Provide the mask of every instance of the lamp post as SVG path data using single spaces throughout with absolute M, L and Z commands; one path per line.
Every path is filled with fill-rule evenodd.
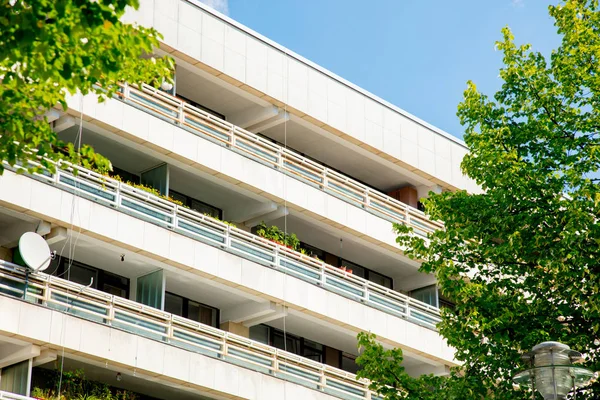
M 544 400 L 565 400 L 569 393 L 588 384 L 594 378 L 595 373 L 588 369 L 573 365 L 583 361 L 581 353 L 570 349 L 567 345 L 557 342 L 544 342 L 533 347 L 532 351 L 525 354 L 521 357 L 530 363 L 530 368 L 517 374 L 513 378 L 513 382 L 519 385 L 532 388 L 534 400 L 536 390 L 543 396 Z

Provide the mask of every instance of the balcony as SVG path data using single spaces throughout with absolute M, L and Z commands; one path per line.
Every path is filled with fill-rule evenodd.
M 351 274 L 323 262 L 242 230 L 118 181 L 83 168 L 78 167 L 76 176 L 69 165 L 59 165 L 55 174 L 46 173 L 29 176 L 65 191 L 71 192 L 140 219 L 174 231 L 186 236 L 302 280 L 319 286 L 324 289 L 419 325 L 435 330 L 435 326 L 440 320 L 439 309 L 395 291 Z
M 355 375 L 240 336 L 236 335 L 129 300 L 59 278 L 41 273 L 26 275 L 24 269 L 12 263 L 0 261 L 0 293 L 79 317 L 96 323 L 110 326 L 130 333 L 166 343 L 193 352 L 286 380 L 343 399 L 381 399 L 368 389 L 368 381 L 357 379 Z M 2 393 L 0 398 L 13 399 L 29 399 L 26 397 Z
M 126 103 L 182 128 L 196 135 L 226 147 L 235 152 L 281 172 L 336 197 L 350 204 L 363 209 L 372 214 L 392 222 L 404 224 L 413 228 L 416 234 L 424 237 L 429 233 L 442 228 L 441 224 L 430 220 L 420 211 L 378 191 L 328 168 L 297 153 L 225 121 L 184 101 L 145 84 L 139 90 L 125 83 L 118 97 Z

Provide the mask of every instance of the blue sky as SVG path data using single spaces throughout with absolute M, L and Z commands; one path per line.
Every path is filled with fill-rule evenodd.
M 456 116 L 456 109 L 468 80 L 472 79 L 483 92 L 491 94 L 500 87 L 498 71 L 501 65 L 501 54 L 494 49 L 494 42 L 500 38 L 500 29 L 507 25 L 512 29 L 518 42 L 530 44 L 547 55 L 559 41 L 547 10 L 548 0 L 370 0 L 204 0 L 225 11 L 232 18 L 373 93 L 455 136 L 462 137 L 462 129 Z

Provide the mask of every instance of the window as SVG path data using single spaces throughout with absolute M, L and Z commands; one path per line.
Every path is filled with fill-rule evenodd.
M 315 361 L 322 363 L 324 356 L 324 345 L 311 341 L 307 339 L 303 339 L 302 356 Z
M 345 352 L 342 352 L 341 359 L 341 368 L 342 370 L 356 374 L 360 368 L 359 367 L 356 363 L 356 356 L 353 355 Z
M 269 338 L 270 327 L 260 324 L 262 325 L 255 325 L 249 328 L 249 335 L 250 339 L 257 341 L 261 343 L 269 345 L 270 343 L 270 336 Z
M 392 287 L 392 282 L 391 278 L 387 277 L 376 272 L 368 270 L 368 280 L 375 283 L 391 289 Z
M 102 277 L 103 277 L 102 281 L 101 290 L 108 293 L 121 297 L 127 298 L 129 290 L 129 279 L 120 276 L 109 272 L 103 271 Z
M 301 247 L 305 249 L 310 256 L 316 256 L 321 260 L 331 265 L 339 267 L 344 267 L 347 271 L 351 271 L 352 274 L 391 289 L 393 288 L 393 282 L 392 278 L 386 276 L 376 272 L 345 259 L 339 257 L 303 242 L 301 242 Z
M 169 190 L 169 196 L 175 200 L 179 201 L 185 205 L 187 205 L 187 201 L 188 197 L 187 196 L 175 191 Z
M 438 297 L 439 307 L 442 308 L 446 308 L 453 309 L 455 308 L 455 304 L 451 301 L 443 297 L 442 298 L 441 292 L 440 294 L 438 290 Z
M 300 355 L 300 338 L 294 335 L 288 333 L 284 334 L 283 332 L 279 330 L 273 329 L 272 334 L 272 343 L 271 345 L 277 348 L 288 351 L 288 352 Z M 284 345 L 284 337 L 285 335 L 285 341 L 288 345 Z
M 184 299 L 181 297 L 167 292 L 165 296 L 165 300 L 164 311 L 176 315 L 180 316 L 184 316 L 183 307 Z
M 92 283 L 92 287 L 98 288 L 98 270 L 95 268 L 89 267 L 74 261 L 71 263 L 67 262 L 64 266 L 63 278 L 67 279 L 70 281 L 86 286 Z
M 188 301 L 188 318 L 214 327 L 218 327 L 217 318 L 217 314 L 216 309 L 202 305 L 202 304 L 192 301 Z
M 184 297 L 169 292 L 165 292 L 165 302 L 164 311 L 176 315 L 218 328 L 219 320 L 219 309 L 193 301 Z
M 284 334 L 283 331 L 262 324 L 250 327 L 249 331 L 251 339 L 290 352 L 321 363 L 324 362 L 325 346 L 319 343 L 288 333 Z M 285 339 L 286 346 L 284 344 L 284 335 Z
M 301 247 L 307 250 L 308 255 L 312 256 L 313 257 L 317 257 L 321 260 L 325 260 L 325 254 L 326 252 L 313 246 L 311 246 L 307 244 L 302 242 Z
M 393 283 L 392 279 L 388 277 L 374 271 L 368 269 L 344 259 L 341 259 L 340 265 L 352 271 L 352 274 L 363 278 L 374 283 L 378 284 L 391 289 L 393 288 Z
M 367 273 L 366 269 L 356 264 L 344 259 L 341 259 L 340 264 L 340 266 L 345 267 L 349 273 L 351 271 L 352 274 L 366 279 L 366 275 Z
M 140 177 L 137 175 L 119 168 L 113 166 L 113 171 L 112 175 L 115 176 L 115 175 L 120 177 L 122 181 L 126 182 L 130 182 L 135 184 L 139 184 L 140 182 Z
M 438 299 L 438 290 L 436 285 L 430 285 L 410 292 L 410 296 L 427 304 L 437 307 L 439 306 Z
M 332 348 L 311 340 L 288 333 L 285 336 L 285 341 L 288 347 L 284 346 L 284 334 L 281 330 L 263 324 L 250 327 L 249 332 L 250 339 L 299 355 L 311 360 L 321 363 L 325 363 L 352 373 L 356 373 L 359 368 L 355 361 L 356 356 Z
M 85 286 L 92 284 L 91 287 L 113 295 L 125 298 L 129 298 L 129 288 L 130 280 L 128 278 L 84 264 L 77 261 L 61 258 L 58 265 L 52 263 L 49 269 L 51 274 Z
M 0 374 L 0 390 L 17 394 L 27 395 L 28 378 L 30 365 L 30 360 L 27 360 L 8 366 L 2 368 Z
M 216 207 L 210 205 L 201 201 L 194 199 L 184 194 L 171 190 L 169 190 L 169 194 L 172 198 L 181 202 L 186 206 L 202 214 L 206 214 L 216 218 L 222 219 L 222 210 Z

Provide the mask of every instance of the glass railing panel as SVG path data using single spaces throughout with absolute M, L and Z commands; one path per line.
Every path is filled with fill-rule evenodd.
M 85 183 L 77 182 L 76 179 L 65 175 L 60 175 L 59 179 L 63 183 L 67 185 L 71 186 L 75 189 L 77 189 L 79 193 L 83 192 L 91 197 L 95 200 L 107 200 L 111 202 L 115 201 L 116 197 L 115 195 L 106 191 Z
M 199 226 L 192 222 L 188 222 L 180 219 L 178 222 L 178 228 L 194 235 L 192 236 L 201 240 L 208 240 L 212 242 L 220 244 L 224 244 L 226 240 L 222 233 L 214 230 L 208 227 Z
M 291 365 L 283 364 L 279 364 L 279 371 L 276 375 L 291 382 L 299 384 L 308 387 L 312 389 L 319 389 L 320 375 Z
M 275 261 L 275 257 L 273 256 L 272 251 L 264 250 L 256 246 L 252 246 L 244 243 L 237 240 L 231 240 L 231 246 L 236 252 L 244 254 L 254 259 L 258 259 L 258 261 L 267 261 L 269 264 Z
M 364 290 L 360 287 L 351 283 L 352 282 L 347 282 L 341 279 L 331 276 L 326 276 L 325 283 L 333 289 L 331 290 L 339 293 L 343 293 L 345 296 L 350 295 L 359 298 L 364 298 Z
M 280 267 L 284 268 L 288 274 L 295 276 L 301 279 L 310 281 L 311 282 L 320 281 L 321 277 L 320 273 L 313 270 L 312 268 L 305 266 L 298 262 L 289 258 L 283 258 L 283 256 L 280 260 Z
M 116 327 L 135 334 L 156 340 L 165 340 L 167 333 L 167 329 L 163 324 L 146 319 L 143 319 L 122 310 L 117 309 L 115 312 L 114 318 L 112 322 L 112 326 Z
M 193 118 L 186 116 L 185 119 L 185 123 L 192 126 L 188 127 L 194 134 L 197 130 L 193 128 L 196 128 L 202 132 L 207 133 L 205 137 L 211 140 L 217 139 L 220 142 L 229 142 L 230 137 L 227 135 L 217 130 L 212 128 L 206 124 L 202 124 Z
M 291 172 L 300 175 L 298 178 L 313 185 L 318 184 L 322 184 L 323 178 L 319 175 L 315 173 L 308 169 L 300 167 L 300 166 L 287 160 L 284 160 L 284 166 Z
M 153 221 L 156 220 L 160 222 L 172 223 L 172 217 L 168 215 L 165 215 L 165 213 L 141 204 L 139 202 L 128 199 L 121 199 L 121 205 L 133 213 L 140 216 L 144 218 L 148 218 Z

